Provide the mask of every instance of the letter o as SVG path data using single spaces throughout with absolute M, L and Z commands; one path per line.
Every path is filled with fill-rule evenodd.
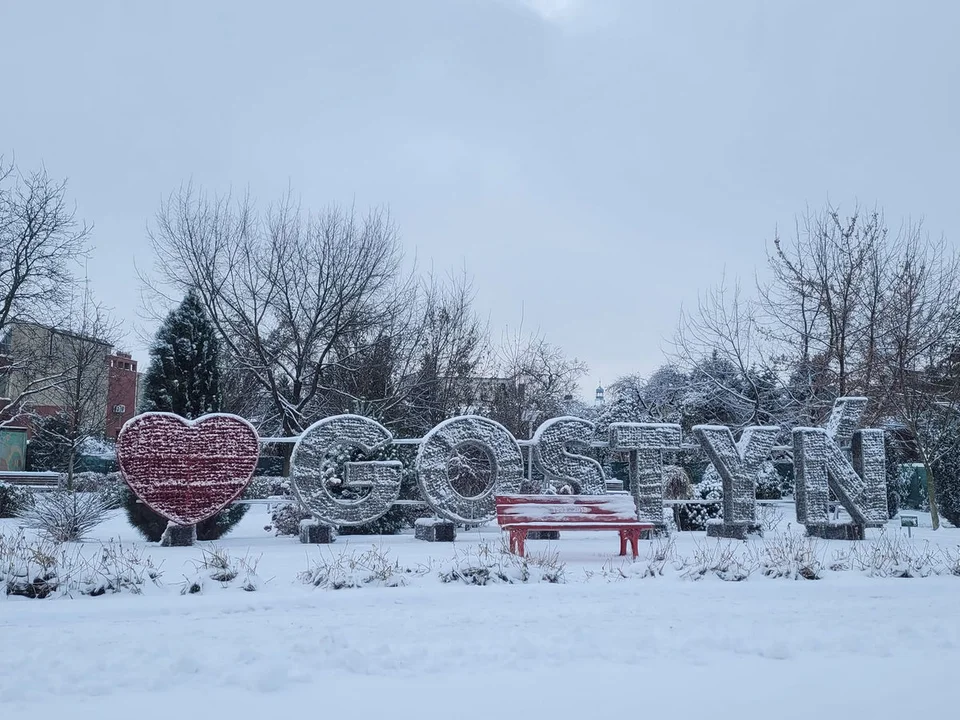
M 424 498 L 437 513 L 452 521 L 472 524 L 485 522 L 495 515 L 494 495 L 519 492 L 523 478 L 523 460 L 519 445 L 507 429 L 492 420 L 477 416 L 460 416 L 446 421 L 433 428 L 424 439 L 416 460 L 418 483 Z M 451 476 L 451 469 L 467 448 L 479 449 L 486 454 L 490 468 L 490 478 L 485 487 L 479 494 L 467 497 L 457 490 Z

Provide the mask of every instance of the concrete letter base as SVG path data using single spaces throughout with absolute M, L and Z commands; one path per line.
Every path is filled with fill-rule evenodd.
M 185 526 L 178 525 L 170 521 L 167 525 L 161 537 L 160 544 L 165 547 L 182 547 L 193 546 L 196 542 L 197 538 L 195 525 Z
M 707 537 L 711 537 L 728 539 L 745 540 L 751 535 L 762 536 L 763 532 L 761 526 L 755 523 L 738 523 L 708 522 L 706 526 Z
M 822 524 L 807 524 L 806 529 L 808 537 L 815 537 L 828 540 L 848 540 L 853 541 L 865 539 L 865 526 L 855 523 L 844 523 L 840 524 L 832 523 L 824 523 Z
M 427 542 L 454 542 L 456 538 L 456 529 L 455 525 L 452 521 L 433 518 L 420 518 L 415 523 L 415 538 Z
M 325 525 L 314 519 L 305 519 L 300 522 L 299 531 L 299 539 L 302 544 L 329 544 L 334 542 L 336 538 L 336 532 L 335 528 L 329 525 Z

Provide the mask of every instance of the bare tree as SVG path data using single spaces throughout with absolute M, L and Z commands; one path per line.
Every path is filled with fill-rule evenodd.
M 864 212 L 857 206 L 847 218 L 841 215 L 839 209 L 828 205 L 823 211 L 809 211 L 797 222 L 795 237 L 789 244 L 777 234 L 767 260 L 773 279 L 758 289 L 763 316 L 758 316 L 762 330 L 793 369 L 793 377 L 788 385 L 800 422 L 820 422 L 828 413 L 835 398 L 844 395 L 873 393 L 878 388 L 878 369 L 883 338 L 880 334 L 887 288 L 889 284 L 888 267 L 891 260 L 891 245 L 882 213 L 878 211 Z M 879 413 L 879 405 L 873 405 L 870 410 Z
M 411 372 L 401 378 L 406 429 L 414 433 L 424 433 L 440 422 L 466 409 L 473 398 L 475 381 L 480 370 L 489 359 L 490 350 L 487 328 L 474 311 L 473 304 L 475 294 L 472 283 L 464 270 L 441 280 L 431 273 L 424 281 L 415 315 L 418 320 L 412 344 L 408 344 L 410 357 L 414 364 Z
M 687 393 L 697 393 L 700 405 L 711 405 L 720 409 L 718 418 L 700 418 L 701 422 L 722 420 L 736 426 L 769 424 L 778 420 L 784 409 L 781 402 L 773 398 L 769 386 L 771 380 L 779 386 L 775 363 L 758 328 L 757 305 L 744 295 L 738 282 L 729 290 L 724 279 L 721 284 L 699 296 L 697 308 L 692 312 L 682 314 L 673 345 L 673 361 L 687 372 Z
M 59 445 L 63 449 L 62 456 L 65 460 L 66 490 L 72 492 L 77 460 L 87 439 L 103 437 L 106 420 L 108 389 L 108 369 L 107 358 L 119 336 L 120 326 L 111 316 L 108 310 L 95 300 L 88 289 L 82 296 L 68 306 L 69 330 L 47 329 L 61 380 L 59 384 L 44 395 L 44 403 L 60 408 L 62 423 L 42 423 L 37 426 L 38 441 Z
M 575 358 L 568 358 L 561 348 L 548 342 L 539 334 L 524 335 L 522 324 L 515 332 L 505 331 L 493 365 L 498 381 L 487 413 L 518 437 L 528 436 L 535 424 L 565 413 L 565 398 L 576 395 L 579 380 L 588 372 L 587 364 Z
M 939 527 L 936 472 L 944 458 L 960 448 L 960 378 L 955 371 L 960 335 L 960 259 L 955 251 L 949 250 L 943 240 L 930 241 L 922 237 L 917 227 L 907 233 L 891 272 L 892 280 L 887 301 L 889 310 L 884 317 L 884 363 L 882 377 L 889 390 L 884 397 L 890 412 L 908 431 L 927 473 L 927 491 L 934 530 Z
M 332 208 L 314 215 L 299 209 L 289 197 L 263 214 L 257 212 L 248 196 L 235 201 L 228 197 L 211 197 L 188 186 L 163 203 L 150 234 L 161 280 L 181 291 L 195 288 L 232 358 L 264 391 L 270 415 L 260 421 L 285 436 L 297 436 L 337 390 L 333 382 L 339 369 L 349 368 L 357 353 L 375 339 L 377 327 L 390 326 L 408 300 L 407 287 L 399 281 L 401 259 L 397 231 L 386 213 L 375 209 L 362 219 L 351 210 Z
M 12 421 L 31 398 L 58 386 L 62 379 L 58 373 L 45 373 L 50 358 L 39 348 L 28 344 L 17 348 L 15 328 L 19 325 L 33 323 L 59 324 L 60 310 L 75 288 L 72 265 L 85 255 L 89 233 L 88 228 L 76 220 L 75 211 L 66 204 L 66 181 L 53 181 L 44 170 L 24 175 L 14 164 L 6 164 L 0 157 L 0 425 Z

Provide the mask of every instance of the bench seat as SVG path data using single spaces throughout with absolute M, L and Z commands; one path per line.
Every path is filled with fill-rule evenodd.
M 572 530 L 595 531 L 617 531 L 620 538 L 620 556 L 626 556 L 628 544 L 634 557 L 638 557 L 638 542 L 641 534 L 654 528 L 653 523 L 639 521 L 633 497 L 626 495 L 503 495 L 495 497 L 498 525 L 510 535 L 510 551 L 524 557 L 526 536 L 531 531 L 567 531 Z

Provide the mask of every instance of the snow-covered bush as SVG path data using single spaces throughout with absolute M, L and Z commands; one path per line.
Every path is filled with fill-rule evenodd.
M 129 489 L 123 488 L 122 503 L 129 522 L 148 542 L 159 542 L 167 528 L 168 520 L 152 510 L 146 505 L 138 501 L 137 497 Z M 230 532 L 248 511 L 248 505 L 232 505 L 212 517 L 197 524 L 197 540 L 204 541 L 218 540 Z
M 755 564 L 749 554 L 744 551 L 740 542 L 716 539 L 696 544 L 693 556 L 683 561 L 681 576 L 687 579 L 698 580 L 709 575 L 714 575 L 722 580 L 738 582 L 747 579 L 755 568 Z
M 190 578 L 186 578 L 181 590 L 181 594 L 195 594 L 203 591 L 203 587 L 207 579 L 217 582 L 223 587 L 237 587 L 248 592 L 259 590 L 263 584 L 257 572 L 260 557 L 252 558 L 248 555 L 241 558 L 233 558 L 227 549 L 214 547 L 208 550 L 203 550 L 201 560 L 195 564 L 197 572 Z M 237 585 L 232 584 L 237 580 Z
M 439 577 L 442 583 L 453 583 L 476 586 L 484 586 L 490 584 L 543 583 L 557 584 L 565 582 L 565 565 L 559 561 L 557 554 L 530 554 L 526 557 L 520 557 L 511 553 L 503 546 L 498 549 L 491 548 L 487 543 L 481 544 L 464 552 L 456 552 L 453 560 L 443 565 L 439 571 Z
M 274 497 L 288 497 L 291 495 L 289 478 L 276 476 L 253 476 L 244 492 L 243 499 L 266 499 Z
M 679 531 L 701 531 L 706 529 L 706 525 L 709 520 L 721 517 L 723 492 L 722 481 L 716 469 L 711 465 L 704 473 L 701 480 L 693 489 L 693 499 L 712 501 L 708 503 L 692 503 L 673 506 L 674 521 Z
M 32 505 L 33 495 L 28 489 L 2 482 L 0 482 L 0 518 L 11 518 L 16 517 L 27 510 Z
M 115 543 L 103 544 L 98 552 L 84 554 L 78 549 L 68 550 L 68 546 L 41 539 L 29 539 L 22 531 L 12 535 L 0 535 L 0 586 L 5 594 L 37 599 L 58 596 L 88 595 L 94 597 L 109 593 L 128 592 L 139 594 L 148 582 L 160 585 L 161 569 L 135 547 L 128 547 Z
M 934 477 L 936 484 L 936 495 L 941 516 L 954 526 L 960 528 L 960 448 L 957 448 L 934 466 Z
M 25 526 L 36 530 L 51 542 L 60 543 L 81 540 L 94 528 L 104 522 L 111 509 L 111 497 L 100 493 L 85 493 L 58 490 L 37 494 L 31 506 L 20 514 Z
M 271 525 L 267 526 L 268 531 L 272 530 L 277 536 L 295 536 L 299 535 L 300 521 L 314 517 L 311 513 L 296 502 L 289 502 L 274 507 L 271 513 Z
M 767 577 L 797 580 L 801 579 L 812 580 L 820 579 L 822 571 L 822 554 L 817 539 L 795 534 L 785 533 L 766 536 L 756 552 L 760 572 Z
M 299 574 L 300 582 L 326 589 L 345 589 L 369 586 L 382 587 L 394 587 L 406 585 L 406 576 L 426 573 L 426 568 L 416 571 L 401 566 L 389 558 L 387 553 L 375 548 L 360 552 L 352 551 L 345 548 L 337 553 L 329 549 L 321 549 L 317 557 L 311 560 L 307 569 Z
M 756 480 L 756 498 L 762 500 L 777 500 L 782 498 L 784 494 L 784 482 L 782 478 L 771 460 L 766 460 L 761 465 Z
M 941 574 L 948 571 L 944 561 L 950 559 L 931 547 L 928 542 L 917 543 L 896 533 L 891 535 L 881 531 L 880 537 L 875 540 L 846 544 L 836 551 L 830 569 L 838 571 L 854 570 L 862 572 L 871 577 L 890 577 L 903 578 L 924 577 Z
M 785 516 L 785 512 L 775 505 L 769 504 L 758 504 L 756 511 L 756 516 L 757 522 L 764 532 L 771 532 L 778 529 Z

